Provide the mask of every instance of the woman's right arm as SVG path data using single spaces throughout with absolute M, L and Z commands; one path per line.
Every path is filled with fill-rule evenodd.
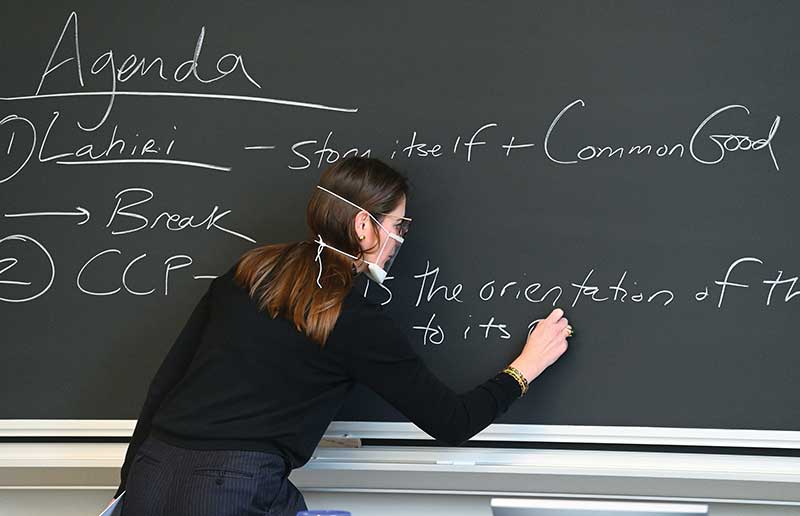
M 449 445 L 458 446 L 482 430 L 508 409 L 511 403 L 521 395 L 520 386 L 514 378 L 505 373 L 500 373 L 465 393 L 456 393 L 435 376 L 411 347 L 405 334 L 388 315 L 379 312 L 359 321 L 359 332 L 363 341 L 349 345 L 346 366 L 355 380 L 368 386 L 429 435 Z M 560 317 L 563 311 L 556 309 L 529 335 L 524 350 L 511 365 L 520 370 L 530 383 L 566 350 L 566 319 Z

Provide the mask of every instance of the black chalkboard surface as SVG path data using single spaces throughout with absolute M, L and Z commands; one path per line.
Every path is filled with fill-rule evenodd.
M 373 283 L 367 294 L 385 301 L 429 366 L 456 390 L 467 390 L 495 373 L 519 353 L 530 324 L 561 306 L 576 330 L 567 353 L 532 384 L 531 391 L 497 422 L 512 424 L 779 430 L 800 430 L 800 347 L 794 325 L 800 304 L 797 191 L 800 40 L 794 28 L 800 9 L 795 2 L 458 2 L 342 3 L 196 2 L 179 5 L 145 2 L 13 3 L 0 19 L 2 78 L 0 90 L 0 419 L 131 419 L 137 416 L 149 380 L 211 278 L 224 272 L 241 253 L 257 244 L 307 239 L 303 210 L 323 168 L 343 155 L 366 154 L 387 160 L 410 177 L 415 187 L 406 211 L 415 221 L 384 289 Z M 339 415 L 339 421 L 403 421 L 402 416 L 369 391 L 357 390 Z

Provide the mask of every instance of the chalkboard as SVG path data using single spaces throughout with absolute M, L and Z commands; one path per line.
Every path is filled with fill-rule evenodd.
M 2 76 L 0 96 L 0 325 L 0 419 L 132 419 L 137 417 L 149 380 L 209 282 L 246 250 L 261 244 L 306 239 L 305 205 L 327 163 L 352 154 L 382 158 L 410 177 L 414 187 L 406 211 L 415 221 L 385 286 L 371 284 L 368 292 L 401 322 L 415 348 L 434 372 L 456 390 L 469 390 L 515 358 L 532 324 L 559 306 L 576 329 L 568 350 L 498 422 L 507 424 L 774 430 L 800 430 L 800 347 L 795 336 L 799 286 L 797 139 L 800 43 L 795 30 L 800 8 L 795 2 L 511 2 L 183 3 L 144 2 L 13 3 L 0 19 Z M 404 421 L 403 417 L 369 390 L 358 388 L 337 421 Z

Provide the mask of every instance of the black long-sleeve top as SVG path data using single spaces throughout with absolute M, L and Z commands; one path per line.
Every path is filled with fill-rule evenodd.
M 212 281 L 152 379 L 121 469 L 121 483 L 115 497 L 124 491 L 129 468 L 138 448 L 148 435 L 185 448 L 255 450 L 279 453 L 292 469 L 306 464 L 355 381 L 367 385 L 429 435 L 449 445 L 459 445 L 489 425 L 520 396 L 520 387 L 510 375 L 501 372 L 466 393 L 458 394 L 440 381 L 427 367 L 411 347 L 406 335 L 382 307 L 361 295 L 366 278 L 360 273 L 343 303 L 341 313 L 323 348 L 309 339 L 287 319 L 271 317 L 259 309 L 247 292 L 233 281 L 234 268 Z

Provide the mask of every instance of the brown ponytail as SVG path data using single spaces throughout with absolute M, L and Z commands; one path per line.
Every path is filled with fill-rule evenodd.
M 312 241 L 320 235 L 325 243 L 359 258 L 363 255 L 352 223 L 358 209 L 315 187 L 307 206 L 306 217 L 311 237 L 305 241 L 264 245 L 247 251 L 237 262 L 234 279 L 237 283 L 247 290 L 260 309 L 274 318 L 279 316 L 293 321 L 298 330 L 323 347 L 341 312 L 342 302 L 351 289 L 354 270 L 352 259 L 326 247 L 321 254 L 323 266 L 318 287 L 319 262 L 315 260 L 319 245 Z M 334 163 L 322 173 L 319 185 L 359 205 L 380 220 L 380 213 L 390 213 L 409 192 L 409 179 L 376 158 L 352 157 Z M 378 225 L 371 219 L 374 231 L 378 231 Z

